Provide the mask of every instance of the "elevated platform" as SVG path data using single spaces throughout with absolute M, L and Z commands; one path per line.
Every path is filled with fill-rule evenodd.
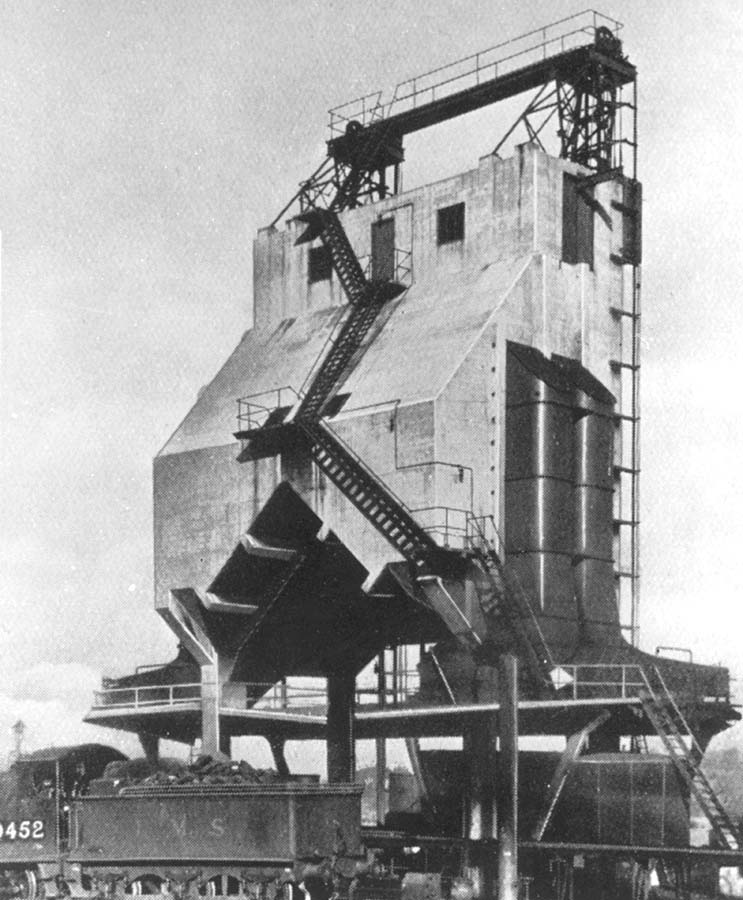
M 643 711 L 641 695 L 645 682 L 635 666 L 604 667 L 613 681 L 600 682 L 599 667 L 582 667 L 586 681 L 571 681 L 569 670 L 561 670 L 568 683 L 558 690 L 558 698 L 553 700 L 520 700 L 519 705 L 519 728 L 523 736 L 546 735 L 564 736 L 578 731 L 604 710 L 609 710 L 619 732 L 628 735 L 654 735 L 656 730 Z M 231 736 L 278 736 L 292 740 L 325 738 L 327 704 L 324 691 L 290 685 L 231 684 L 226 685 L 230 699 L 220 705 L 221 727 Z M 201 699 L 198 685 L 163 686 L 134 689 L 112 689 L 99 691 L 84 721 L 92 724 L 189 742 L 199 735 L 201 724 Z M 501 707 L 495 702 L 423 704 L 417 691 L 411 691 L 409 697 L 393 706 L 380 706 L 364 702 L 359 692 L 354 718 L 356 739 L 459 736 L 479 716 L 498 716 Z M 693 709 L 698 720 L 721 722 L 738 715 L 725 698 L 708 698 L 697 703 Z M 250 697 L 262 689 L 263 697 L 250 706 L 245 698 L 239 706 L 235 701 L 236 696 Z

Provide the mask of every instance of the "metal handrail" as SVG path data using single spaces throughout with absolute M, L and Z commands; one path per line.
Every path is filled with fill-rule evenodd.
M 595 10 L 588 9 L 505 41 L 397 84 L 388 100 L 384 100 L 382 91 L 373 92 L 335 107 L 329 111 L 331 138 L 343 133 L 347 124 L 354 120 L 366 125 L 407 109 L 416 108 L 424 95 L 430 95 L 425 102 L 431 102 L 454 92 L 453 86 L 462 91 L 468 86 L 462 82 L 470 78 L 473 87 L 513 69 L 513 60 L 521 60 L 529 54 L 542 59 L 548 58 L 548 48 L 556 47 L 562 52 L 585 43 L 586 36 L 593 37 L 598 27 L 605 27 L 615 34 L 623 27 L 622 23 Z M 521 42 L 527 42 L 529 46 L 513 49 Z M 556 34 L 550 33 L 560 26 L 565 26 Z M 506 52 L 504 48 L 512 48 L 515 52 Z M 542 39 L 534 42 L 535 37 Z
M 636 664 L 600 663 L 596 664 L 557 664 L 552 677 L 556 691 L 570 687 L 573 700 L 583 699 L 582 693 L 587 689 L 609 689 L 604 696 L 611 698 L 618 689 L 620 699 L 629 699 L 639 697 L 643 689 L 649 688 L 648 682 L 642 667 Z M 597 678 L 589 680 L 579 677 L 586 669 L 589 674 L 596 674 Z M 567 673 L 568 679 L 562 682 L 561 677 L 562 673 Z M 605 677 L 600 677 L 602 672 Z
M 681 710 L 672 693 L 668 688 L 665 680 L 658 666 L 654 665 L 653 670 L 663 691 L 664 699 L 668 702 L 690 740 L 692 749 L 698 761 L 701 761 L 704 755 L 704 751 L 698 742 L 693 730 Z M 652 687 L 650 689 L 652 694 Z
M 412 283 L 412 250 L 394 247 L 393 274 L 393 281 L 408 286 Z M 366 278 L 370 281 L 372 280 L 372 254 L 364 254 L 357 257 Z
M 494 552 L 504 575 L 517 592 L 522 606 L 527 610 L 531 625 L 537 634 L 546 655 L 545 662 L 552 668 L 556 667 L 552 654 L 532 605 L 531 598 L 524 588 L 518 575 L 506 562 L 506 549 L 505 544 L 492 515 L 477 517 L 471 514 L 468 523 L 470 534 L 468 538 L 470 549 L 474 551 L 489 554 Z M 492 530 L 492 539 L 487 535 L 484 523 L 490 523 Z
M 260 428 L 273 411 L 282 407 L 294 406 L 300 398 L 296 389 L 288 385 L 260 392 L 237 399 L 238 409 L 237 419 L 241 430 L 251 430 Z
M 133 708 L 161 706 L 173 706 L 196 701 L 200 702 L 202 697 L 202 683 L 181 683 L 111 688 L 106 688 L 94 692 L 93 709 Z M 257 708 L 287 708 L 297 703 L 303 704 L 320 698 L 325 699 L 325 689 L 288 684 L 281 682 L 227 682 L 227 687 L 245 690 L 246 704 L 250 699 L 257 698 L 251 705 Z
M 438 505 L 425 507 L 419 507 L 411 510 L 415 515 L 424 531 L 434 537 L 439 538 L 445 547 L 456 547 L 462 550 L 469 549 L 469 536 L 468 521 L 471 514 L 467 509 Z M 432 524 L 425 524 L 431 518 L 430 514 L 434 514 Z M 426 463 L 418 465 L 434 465 L 434 463 Z
M 183 684 L 153 685 L 102 689 L 94 692 L 93 709 L 129 708 L 140 708 L 166 705 L 173 706 L 201 700 L 201 683 L 184 683 Z

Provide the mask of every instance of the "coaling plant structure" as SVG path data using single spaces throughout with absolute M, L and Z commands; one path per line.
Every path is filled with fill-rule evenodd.
M 151 760 L 165 738 L 228 754 L 233 737 L 265 736 L 279 772 L 289 778 L 285 742 L 324 740 L 329 785 L 354 781 L 356 740 L 374 739 L 381 777 L 389 739 L 404 739 L 415 779 L 404 808 L 377 783 L 377 823 L 363 830 L 364 847 L 377 860 L 354 880 L 353 896 L 635 898 L 661 888 L 668 896 L 715 895 L 718 866 L 741 862 L 739 830 L 699 765 L 708 740 L 735 719 L 727 670 L 645 653 L 637 648 L 641 198 L 637 177 L 636 72 L 619 39 L 620 24 L 591 11 L 398 85 L 391 96 L 376 93 L 332 111 L 326 158 L 271 225 L 260 230 L 254 242 L 254 323 L 154 461 L 156 608 L 179 640 L 177 659 L 104 684 L 86 721 L 138 733 Z M 405 136 L 521 94 L 525 108 L 505 137 L 468 171 L 410 190 L 402 190 Z M 710 845 L 691 849 L 688 828 L 692 801 L 709 821 Z M 430 750 L 431 738 L 460 738 L 459 749 Z M 551 737 L 553 750 L 525 750 L 533 736 Z M 505 154 L 506 139 L 525 137 Z

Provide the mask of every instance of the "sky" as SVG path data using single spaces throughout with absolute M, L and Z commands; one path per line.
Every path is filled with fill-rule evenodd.
M 10 747 L 12 722 L 24 718 L 28 747 L 103 736 L 79 722 L 101 677 L 172 657 L 174 639 L 152 610 L 151 460 L 251 323 L 251 236 L 274 216 L 323 157 L 328 108 L 582 10 L 581 4 L 559 0 L 426 0 L 266 0 L 42 2 L 0 0 L 0 228 L 2 232 L 2 288 L 0 330 L 0 760 Z M 734 0 L 613 0 L 599 10 L 624 22 L 625 49 L 639 70 L 640 177 L 644 184 L 642 432 L 642 557 L 641 646 L 688 646 L 699 661 L 722 662 L 741 678 L 743 483 L 738 472 L 743 444 L 739 364 L 743 333 L 740 148 L 743 144 L 743 112 L 737 88 L 743 79 L 743 11 Z M 421 175 L 474 167 L 499 136 L 481 119 L 474 127 L 445 131 L 438 144 L 419 143 Z

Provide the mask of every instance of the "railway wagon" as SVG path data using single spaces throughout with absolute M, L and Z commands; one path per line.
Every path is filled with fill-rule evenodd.
M 360 811 L 362 786 L 353 784 L 307 784 L 290 782 L 261 785 L 211 785 L 135 786 L 112 796 L 90 794 L 75 801 L 72 812 L 68 864 L 72 873 L 79 873 L 81 888 L 100 894 L 136 894 L 173 893 L 181 896 L 242 894 L 271 899 L 285 884 L 312 880 L 330 885 L 335 875 L 350 875 L 361 854 Z

